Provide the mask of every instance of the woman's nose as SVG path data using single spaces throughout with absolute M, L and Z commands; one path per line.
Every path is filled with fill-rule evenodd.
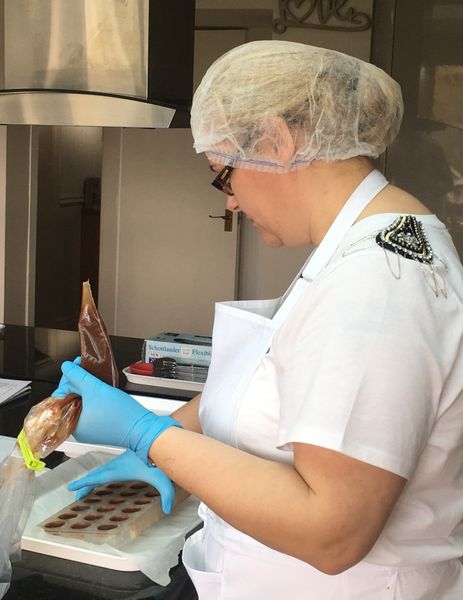
M 234 196 L 232 195 L 228 196 L 227 194 L 227 198 L 226 207 L 228 210 L 236 212 L 240 210 L 240 208 Z

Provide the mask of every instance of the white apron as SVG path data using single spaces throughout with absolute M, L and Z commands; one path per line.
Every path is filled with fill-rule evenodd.
M 336 577 L 328 577 L 302 561 L 275 551 L 230 526 L 202 503 L 199 512 L 204 521 L 204 527 L 187 540 L 183 552 L 183 562 L 197 590 L 200 600 L 279 600 L 286 598 L 293 600 L 305 599 L 310 600 L 393 600 L 394 594 L 396 571 L 362 564 L 356 570 L 356 576 L 344 581 Z M 374 170 L 362 181 L 345 204 L 320 244 L 302 268 L 300 273 L 282 299 L 217 303 L 216 307 L 212 347 L 212 359 L 200 406 L 200 420 L 204 434 L 236 447 L 236 425 L 239 406 L 253 374 L 269 348 L 275 333 L 282 324 L 307 286 L 327 264 L 350 228 L 367 205 L 388 183 L 381 173 Z M 370 578 L 368 598 L 360 593 L 361 586 L 354 583 L 356 578 Z

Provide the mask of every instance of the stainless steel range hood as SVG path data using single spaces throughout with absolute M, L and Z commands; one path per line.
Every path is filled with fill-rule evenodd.
M 0 124 L 111 126 L 118 127 L 157 127 L 188 126 L 188 114 L 192 96 L 195 0 L 182 0 L 181 6 L 169 0 L 0 0 L 0 23 L 3 34 L 3 55 L 0 59 Z

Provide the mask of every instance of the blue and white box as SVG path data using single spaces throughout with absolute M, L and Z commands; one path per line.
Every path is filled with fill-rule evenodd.
M 144 340 L 144 362 L 153 362 L 158 358 L 165 357 L 174 358 L 178 364 L 196 365 L 198 366 L 209 367 L 211 358 L 212 344 L 212 337 L 202 335 L 187 333 L 164 332 Z

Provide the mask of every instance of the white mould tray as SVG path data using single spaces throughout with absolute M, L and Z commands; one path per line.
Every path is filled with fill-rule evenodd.
M 136 560 L 120 555 L 117 550 L 108 546 L 103 550 L 100 546 L 95 551 L 89 548 L 82 548 L 75 545 L 72 540 L 67 541 L 58 539 L 38 539 L 32 534 L 25 533 L 22 538 L 21 545 L 22 550 L 26 550 L 55 557 L 109 569 L 128 572 L 141 571 Z
M 108 544 L 96 544 L 80 539 L 50 535 L 40 527 L 40 523 L 72 502 L 76 503 L 74 493 L 66 489 L 68 483 L 111 458 L 107 453 L 93 452 L 65 462 L 53 469 L 46 472 L 36 480 L 36 498 L 21 541 L 21 549 L 114 570 L 132 572 L 141 570 L 154 581 L 165 585 L 168 581 L 168 570 L 178 562 L 178 555 L 182 547 L 184 538 L 201 521 L 197 515 L 198 501 L 195 497 L 186 498 L 173 512 L 171 516 L 164 517 L 151 527 L 145 530 L 141 536 L 118 548 Z

